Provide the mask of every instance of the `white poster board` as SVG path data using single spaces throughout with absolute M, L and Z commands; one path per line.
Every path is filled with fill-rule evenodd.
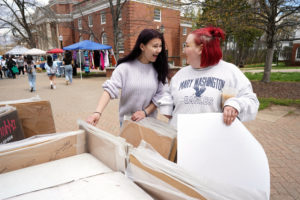
M 261 200 L 269 199 L 270 193 L 270 175 L 268 161 L 265 153 L 262 147 L 259 143 L 237 118 L 229 127 L 223 123 L 223 117 L 222 113 L 204 113 L 202 114 L 183 114 L 178 116 L 178 165 L 185 169 L 200 180 L 210 180 L 221 184 L 216 187 L 208 185 L 220 194 L 226 194 L 231 199 L 252 199 Z

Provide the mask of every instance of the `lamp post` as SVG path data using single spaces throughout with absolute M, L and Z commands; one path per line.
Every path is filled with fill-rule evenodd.
M 62 44 L 63 40 L 63 36 L 61 35 L 59 35 L 59 38 L 61 49 L 63 49 L 63 42 Z
M 164 34 L 165 30 L 164 25 L 162 23 L 159 29 L 162 34 Z
M 165 28 L 163 24 L 161 24 L 161 27 L 160 25 L 159 30 L 162 34 L 164 37 Z M 165 50 L 167 59 L 168 59 L 168 50 L 167 49 Z

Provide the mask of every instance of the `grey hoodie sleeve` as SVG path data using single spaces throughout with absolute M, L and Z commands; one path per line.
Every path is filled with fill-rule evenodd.
M 239 73 L 236 77 L 238 77 L 238 88 L 237 95 L 234 97 L 230 98 L 224 102 L 224 106 L 231 106 L 237 109 L 238 113 L 239 111 L 238 117 L 241 121 L 245 121 L 254 120 L 257 114 L 259 106 L 259 102 L 256 95 L 253 91 L 251 83 L 243 73 Z
M 123 81 L 122 83 L 123 79 L 122 72 L 123 74 L 121 67 L 119 66 L 114 70 L 110 79 L 104 82 L 102 86 L 104 90 L 108 92 L 110 95 L 111 99 L 114 99 L 119 98 L 119 93 L 121 88 L 122 90 Z
M 158 88 L 156 94 L 153 96 L 152 101 L 158 108 L 159 104 L 158 101 L 163 97 L 164 93 L 164 84 L 161 82 L 158 83 Z
M 171 86 L 167 83 L 166 83 L 163 88 L 163 92 L 162 99 L 161 97 L 158 101 L 158 106 L 161 114 L 166 115 L 172 116 L 173 109 L 174 105 L 173 98 L 171 94 Z

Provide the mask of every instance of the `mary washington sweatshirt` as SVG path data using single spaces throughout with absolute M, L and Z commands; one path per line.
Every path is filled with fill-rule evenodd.
M 196 69 L 190 66 L 185 67 L 178 71 L 172 79 L 169 86 L 165 86 L 163 98 L 159 100 L 160 112 L 161 114 L 173 116 L 169 122 L 174 128 L 177 128 L 177 115 L 180 114 L 205 113 L 214 112 L 222 112 L 223 108 L 221 105 L 222 93 L 225 88 L 233 88 L 236 92 L 236 96 L 225 101 L 224 106 L 228 105 L 234 107 L 239 113 L 238 117 L 241 121 L 245 121 L 255 119 L 259 106 L 259 102 L 256 96 L 252 89 L 251 83 L 243 73 L 233 64 L 220 60 L 219 64 L 205 68 Z
M 158 77 L 157 73 L 152 64 L 144 64 L 137 60 L 123 63 L 117 66 L 112 75 L 110 79 L 103 83 L 102 87 L 110 94 L 111 99 L 119 98 L 120 89 L 121 91 L 119 107 L 119 112 L 120 122 L 122 122 L 124 115 L 131 115 L 136 111 L 144 109 L 152 102 L 157 106 L 157 101 L 162 97 L 163 93 L 163 86 L 162 82 L 158 81 Z M 154 113 L 149 114 L 150 117 L 157 117 L 157 111 L 152 112 Z

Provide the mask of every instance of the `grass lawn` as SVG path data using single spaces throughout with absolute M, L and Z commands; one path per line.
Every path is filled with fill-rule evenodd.
M 258 98 L 258 99 L 260 103 L 259 110 L 262 110 L 268 107 L 273 104 L 277 105 L 281 105 L 288 106 L 295 105 L 300 106 L 300 100 L 283 99 L 267 98 Z
M 271 81 L 291 82 L 300 82 L 300 72 L 272 72 L 270 78 Z M 256 73 L 246 72 L 244 73 L 249 80 L 256 80 L 258 81 L 262 80 L 263 74 L 263 72 Z
M 287 65 L 283 62 L 279 62 L 277 66 L 277 63 L 273 63 L 272 69 L 300 69 L 300 66 L 285 66 Z M 259 64 L 255 64 L 245 65 L 244 68 L 251 69 L 261 69 L 259 68 L 263 69 L 265 65 L 264 63 L 257 63 Z

